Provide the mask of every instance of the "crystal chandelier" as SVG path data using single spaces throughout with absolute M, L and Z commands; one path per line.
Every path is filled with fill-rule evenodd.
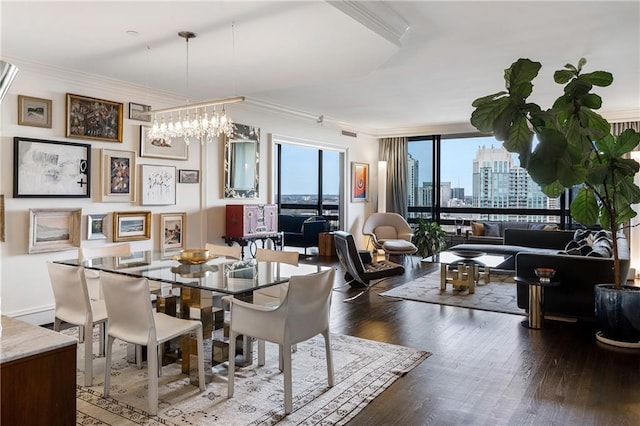
M 191 138 L 197 138 L 204 142 L 210 143 L 222 134 L 231 137 L 235 129 L 233 121 L 226 113 L 225 104 L 240 102 L 244 101 L 244 97 L 240 96 L 187 105 L 156 110 L 152 110 L 153 122 L 152 128 L 147 134 L 150 141 L 161 141 L 162 144 L 171 145 L 172 139 L 182 137 L 188 146 Z M 189 61 L 188 52 L 189 40 L 196 37 L 195 33 L 187 31 L 182 31 L 177 34 L 185 39 L 187 48 L 186 63 L 186 84 L 188 88 Z M 221 111 L 215 110 L 218 105 L 222 106 Z
M 150 140 L 159 140 L 166 144 L 170 145 L 173 138 L 183 138 L 187 145 L 191 138 L 197 138 L 204 142 L 210 143 L 222 134 L 231 137 L 235 129 L 234 121 L 226 113 L 224 105 L 244 101 L 245 97 L 241 96 L 193 104 L 152 111 L 153 117 L 153 126 L 147 135 Z M 217 104 L 222 106 L 221 112 L 216 110 Z

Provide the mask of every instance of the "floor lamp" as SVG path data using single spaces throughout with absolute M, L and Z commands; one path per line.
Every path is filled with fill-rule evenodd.
M 387 161 L 378 161 L 378 200 L 377 211 L 380 213 L 386 212 L 387 181 Z

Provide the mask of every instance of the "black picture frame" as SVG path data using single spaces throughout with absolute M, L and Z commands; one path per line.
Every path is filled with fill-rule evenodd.
M 14 175 L 13 198 L 91 198 L 91 145 L 87 144 L 36 139 L 19 137 L 14 137 Z

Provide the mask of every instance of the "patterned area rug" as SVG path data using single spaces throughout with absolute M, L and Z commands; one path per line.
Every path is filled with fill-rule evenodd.
M 516 286 L 512 276 L 491 272 L 491 282 L 487 283 L 481 282 L 475 286 L 475 294 L 470 294 L 467 290 L 459 291 L 453 290 L 451 285 L 447 285 L 446 291 L 440 291 L 440 270 L 423 276 L 413 281 L 379 294 L 383 296 L 409 300 L 474 309 L 498 312 L 522 315 L 526 315 L 525 311 L 517 307 L 516 294 Z
M 324 343 L 321 335 L 298 345 L 298 349 L 293 355 L 293 412 L 285 418 L 283 406 L 283 377 L 278 368 L 277 346 L 267 343 L 266 365 L 258 368 L 254 352 L 254 364 L 237 370 L 235 378 L 235 393 L 233 398 L 227 399 L 227 369 L 219 373 L 207 373 L 207 389 L 202 394 L 181 372 L 179 363 L 165 366 L 159 381 L 159 416 L 147 416 L 147 372 L 146 365 L 140 370 L 126 361 L 127 348 L 125 342 L 115 341 L 110 398 L 102 398 L 104 378 L 104 358 L 94 358 L 94 387 L 77 386 L 77 425 L 128 425 L 132 424 L 151 425 L 233 425 L 314 424 L 333 425 L 345 424 L 395 381 L 418 365 L 429 356 L 428 352 L 341 335 L 332 335 L 335 376 L 335 386 L 329 389 L 327 382 Z M 78 345 L 78 366 L 83 366 L 82 357 L 83 345 Z M 78 369 L 78 383 L 84 383 L 84 372 Z

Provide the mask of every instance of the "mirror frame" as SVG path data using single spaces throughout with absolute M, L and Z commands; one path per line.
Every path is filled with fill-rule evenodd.
M 258 198 L 259 194 L 259 170 L 260 148 L 260 128 L 236 123 L 234 126 L 234 131 L 231 137 L 224 137 L 225 142 L 224 163 L 225 184 L 224 185 L 224 198 Z M 254 184 L 252 188 L 235 188 L 231 186 L 231 172 L 233 169 L 231 154 L 233 144 L 240 142 L 255 142 L 254 173 Z

